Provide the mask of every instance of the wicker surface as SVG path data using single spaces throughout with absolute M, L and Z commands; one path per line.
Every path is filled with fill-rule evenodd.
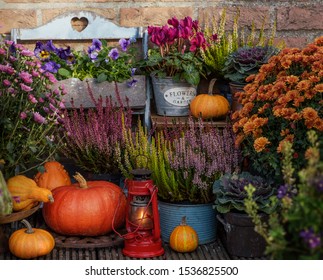
M 53 234 L 57 244 L 50 254 L 37 258 L 41 260 L 130 260 L 135 258 L 126 257 L 122 253 L 123 241 L 113 233 L 107 236 L 101 237 L 97 240 L 90 238 L 85 238 L 63 237 L 54 233 Z M 230 257 L 220 240 L 218 238 L 215 242 L 199 246 L 194 252 L 188 253 L 177 253 L 170 248 L 168 244 L 164 243 L 165 255 L 150 259 L 169 260 L 219 260 L 242 259 L 240 258 Z M 39 210 L 34 214 L 28 218 L 33 227 L 43 228 L 49 230 L 46 226 L 42 218 L 41 212 Z M 0 226 L 3 233 L 7 237 L 15 230 L 22 227 L 19 222 Z M 0 251 L 0 260 L 15 260 L 18 259 L 6 249 L 2 248 Z

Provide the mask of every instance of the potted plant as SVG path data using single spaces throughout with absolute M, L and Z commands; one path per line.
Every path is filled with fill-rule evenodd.
M 286 142 L 293 143 L 294 154 L 293 163 L 298 170 L 304 167 L 305 159 L 304 147 L 309 146 L 306 134 L 310 128 L 318 132 L 318 136 L 321 141 L 323 128 L 322 123 L 322 83 L 319 77 L 322 71 L 321 54 L 323 47 L 323 37 L 320 37 L 303 49 L 287 48 L 283 50 L 277 55 L 270 58 L 269 62 L 261 67 L 258 74 L 251 75 L 247 79 L 248 83 L 245 87 L 245 92 L 238 95 L 239 101 L 242 105 L 242 110 L 232 113 L 233 127 L 236 134 L 236 145 L 240 147 L 244 156 L 249 163 L 249 169 L 263 177 L 274 179 L 279 185 L 283 180 L 281 169 L 282 144 Z
M 246 79 L 249 76 L 257 73 L 262 65 L 267 63 L 272 56 L 278 54 L 279 49 L 273 46 L 261 46 L 251 47 L 245 46 L 247 47 L 240 47 L 234 52 L 229 55 L 226 60 L 223 69 L 224 77 L 230 81 L 229 84 L 231 91 L 233 95 L 232 106 L 232 111 L 235 111 L 241 109 L 241 103 L 240 105 L 235 97 L 235 93 L 243 90 L 244 86 L 247 84 Z
M 161 26 L 148 26 L 148 33 L 150 41 L 153 45 L 148 51 L 148 57 L 143 60 L 139 61 L 138 67 L 142 73 L 151 76 L 153 85 L 157 114 L 161 115 L 172 116 L 188 115 L 189 112 L 188 107 L 190 101 L 196 94 L 196 88 L 199 83 L 201 75 L 204 75 L 203 62 L 199 50 L 207 45 L 203 34 L 200 30 L 198 22 L 190 17 L 178 20 L 175 16 L 167 21 L 168 24 Z
M 64 87 L 68 94 L 67 105 L 70 105 L 70 99 L 74 98 L 74 106 L 87 105 L 86 100 L 81 93 L 87 91 L 87 84 L 90 84 L 94 94 L 97 97 L 110 95 L 116 103 L 121 101 L 116 97 L 115 88 L 115 83 L 119 89 L 119 94 L 121 99 L 124 104 L 128 101 L 135 107 L 144 106 L 146 100 L 145 83 L 145 77 L 141 75 L 135 75 L 136 69 L 135 64 L 138 59 L 137 49 L 134 44 L 133 40 L 122 38 L 117 45 L 108 44 L 106 40 L 93 39 L 87 50 L 77 50 L 73 49 L 69 46 L 65 47 L 58 47 L 50 40 L 45 43 L 37 41 L 34 51 L 35 55 L 40 59 L 43 70 L 54 74 L 59 81 L 54 87 Z
M 274 24 L 267 39 L 265 29 L 266 18 L 263 19 L 262 25 L 257 31 L 254 22 L 251 23 L 248 30 L 239 27 L 240 12 L 237 8 L 233 18 L 233 23 L 231 27 L 227 27 L 226 16 L 226 9 L 223 9 L 219 20 L 219 22 L 213 14 L 211 20 L 209 15 L 207 15 L 207 19 L 203 29 L 207 43 L 207 47 L 203 50 L 201 49 L 202 58 L 206 66 L 208 75 L 211 79 L 215 77 L 218 81 L 217 82 L 220 91 L 232 104 L 232 96 L 236 92 L 234 84 L 231 83 L 231 93 L 228 83 L 229 81 L 236 83 L 235 79 L 231 81 L 230 76 L 226 76 L 226 66 L 229 56 L 238 51 L 239 48 L 245 48 L 273 46 L 276 28 Z M 277 48 L 281 49 L 285 43 L 282 42 L 277 44 Z M 241 87 L 236 89 L 241 91 Z M 241 83 L 245 83 L 244 79 Z
M 6 180 L 16 174 L 31 172 L 48 159 L 54 157 L 61 143 L 55 138 L 55 134 L 61 127 L 63 115 L 62 110 L 64 107 L 63 97 L 64 93 L 61 89 L 52 90 L 52 85 L 56 82 L 56 78 L 50 73 L 46 72 L 41 69 L 40 64 L 32 52 L 22 45 L 6 40 L 0 40 L 0 82 L 1 86 L 0 93 L 0 158 L 5 161 L 3 173 Z
M 116 144 L 123 148 L 125 143 L 121 127 L 123 124 L 125 128 L 130 129 L 132 125 L 132 112 L 129 106 L 118 104 L 113 102 L 110 96 L 103 98 L 102 96 L 96 99 L 89 84 L 88 86 L 88 94 L 93 103 L 93 108 L 86 109 L 82 106 L 73 108 L 64 112 L 65 116 L 63 122 L 64 128 L 59 135 L 63 144 L 60 150 L 67 160 L 64 164 L 68 171 L 73 174 L 77 171 L 82 172 L 87 180 L 103 180 L 110 181 L 118 185 L 120 184 L 121 174 L 116 159 Z M 118 94 L 118 87 L 115 92 Z
M 233 134 L 229 125 L 222 130 L 206 125 L 202 120 L 196 121 L 190 116 L 188 122 L 176 125 L 174 129 L 166 128 L 151 135 L 143 128 L 138 128 L 137 132 L 125 131 L 126 137 L 126 144 L 123 156 L 119 157 L 120 168 L 126 178 L 131 176 L 129 170 L 145 167 L 152 171 L 152 178 L 158 189 L 159 206 L 162 238 L 165 242 L 169 242 L 169 237 L 172 231 L 178 224 L 183 216 L 186 216 L 189 223 L 198 232 L 200 244 L 206 243 L 216 240 L 216 213 L 212 206 L 214 198 L 212 191 L 212 183 L 226 172 L 233 172 L 239 169 L 240 163 L 239 150 L 235 149 Z
M 305 259 L 321 260 L 323 257 L 323 221 L 322 217 L 323 201 L 323 166 L 321 144 L 318 133 L 313 130 L 308 130 L 307 135 L 309 146 L 304 147 L 307 164 L 301 169 L 296 169 L 292 161 L 295 151 L 291 142 L 285 142 L 283 146 L 283 158 L 282 171 L 284 175 L 284 182 L 279 186 L 277 195 L 272 197 L 273 202 L 279 205 L 278 210 L 270 214 L 268 221 L 264 221 L 259 218 L 258 204 L 254 201 L 253 194 L 255 189 L 252 185 L 247 188 L 248 196 L 245 202 L 246 211 L 252 218 L 255 224 L 255 229 L 266 241 L 266 251 L 267 255 L 274 259 L 290 259 L 294 260 Z
M 270 199 L 275 192 L 275 188 L 272 183 L 259 176 L 253 175 L 248 172 L 243 172 L 239 173 L 226 173 L 213 183 L 213 192 L 215 196 L 214 206 L 220 215 L 216 216 L 223 226 L 222 234 L 222 238 L 229 253 L 234 256 L 247 257 L 259 257 L 264 254 L 265 246 L 265 241 L 259 234 L 254 231 L 254 224 L 246 212 L 244 202 L 248 195 L 246 189 L 247 186 L 252 185 L 255 190 L 253 194 L 253 199 L 257 205 L 259 210 L 262 214 L 262 219 L 266 219 L 266 215 L 274 211 L 276 206 L 270 202 Z

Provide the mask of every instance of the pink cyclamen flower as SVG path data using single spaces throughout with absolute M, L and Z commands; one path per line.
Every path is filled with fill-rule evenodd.
M 46 119 L 42 116 L 41 116 L 39 112 L 35 112 L 33 115 L 34 119 L 34 121 L 41 124 L 46 123 Z
M 22 83 L 20 83 L 20 86 L 23 91 L 28 92 L 32 91 L 34 89 Z

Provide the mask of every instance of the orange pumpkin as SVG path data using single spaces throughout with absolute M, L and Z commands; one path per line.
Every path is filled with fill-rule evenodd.
M 183 217 L 180 225 L 176 227 L 175 227 L 170 236 L 170 247 L 174 250 L 181 253 L 190 252 L 194 251 L 198 246 L 198 236 L 196 232 L 191 226 L 187 225 L 186 221 L 186 217 Z
M 212 79 L 209 85 L 208 94 L 199 94 L 193 98 L 190 104 L 190 110 L 192 115 L 197 118 L 201 117 L 202 119 L 219 118 L 223 117 L 227 115 L 230 109 L 230 105 L 228 101 L 224 96 L 218 95 L 213 95 L 212 93 L 213 89 L 216 79 Z
M 46 224 L 56 232 L 65 235 L 96 236 L 105 234 L 111 231 L 113 227 L 117 228 L 124 224 L 126 208 L 126 198 L 120 187 L 110 182 L 104 181 L 86 181 L 78 172 L 74 177 L 78 182 L 71 185 L 58 187 L 53 190 L 52 193 L 55 201 L 50 205 L 45 204 L 42 210 L 42 213 Z
M 43 172 L 38 172 L 34 178 L 35 181 L 39 187 L 46 188 L 50 190 L 52 190 L 56 188 L 56 187 L 69 185 L 71 184 L 71 180 L 68 174 L 63 165 L 56 161 L 49 161 L 44 164 L 44 167 L 45 171 Z
M 16 231 L 10 236 L 9 241 L 9 249 L 12 254 L 19 258 L 23 259 L 27 259 L 36 258 L 36 257 L 46 255 L 52 251 L 55 245 L 55 241 L 52 235 L 47 231 L 43 229 L 36 228 L 32 228 L 29 222 L 23 219 L 21 222 L 28 228 L 23 228 Z

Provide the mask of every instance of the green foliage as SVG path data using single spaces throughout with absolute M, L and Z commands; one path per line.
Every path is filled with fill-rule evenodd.
M 229 55 L 226 60 L 223 69 L 224 77 L 232 82 L 239 83 L 246 83 L 245 79 L 252 74 L 256 74 L 259 70 L 262 65 L 268 63 L 268 60 L 279 52 L 279 49 L 272 46 L 268 46 L 260 47 L 262 46 L 250 47 L 242 47 L 237 50 Z
M 247 195 L 246 187 L 250 185 L 254 186 L 253 198 L 259 210 L 267 214 L 273 212 L 275 205 L 270 204 L 270 197 L 275 193 L 275 188 L 268 181 L 261 177 L 253 175 L 248 172 L 241 172 L 243 173 L 224 174 L 220 179 L 215 181 L 213 185 L 213 191 L 216 197 L 215 202 L 215 206 L 218 212 L 222 213 L 226 213 L 230 211 L 238 211 L 245 212 L 245 208 L 244 201 Z
M 209 46 L 204 50 L 202 50 L 202 56 L 203 60 L 206 65 L 209 74 L 214 75 L 219 78 L 224 78 L 224 74 L 223 69 L 230 54 L 235 53 L 240 47 L 273 46 L 276 32 L 276 25 L 273 25 L 270 31 L 272 33 L 265 32 L 265 28 L 266 18 L 264 18 L 261 28 L 258 31 L 253 21 L 249 27 L 251 29 L 247 33 L 246 28 L 240 28 L 239 25 L 240 11 L 237 9 L 233 18 L 233 23 L 232 27 L 227 27 L 226 16 L 226 9 L 223 8 L 219 22 L 217 21 L 214 14 L 210 20 L 210 16 L 207 16 L 206 22 L 204 28 L 204 33 Z M 276 46 L 280 49 L 284 46 L 283 41 Z M 215 40 L 213 35 L 217 35 Z
M 291 143 L 287 142 L 284 144 L 283 151 L 284 158 L 283 163 L 283 169 L 285 184 L 279 188 L 277 197 L 273 197 L 272 200 L 279 203 L 279 209 L 270 215 L 268 222 L 260 222 L 258 214 L 258 208 L 253 198 L 254 188 L 250 187 L 248 190 L 248 197 L 245 201 L 247 212 L 253 219 L 256 225 L 255 230 L 261 234 L 267 242 L 266 253 L 274 259 L 322 259 L 323 255 L 323 246 L 322 242 L 323 226 L 323 163 L 320 159 L 320 142 L 319 144 L 317 133 L 311 130 L 307 133 L 310 144 L 306 152 L 307 166 L 302 169 L 297 171 L 298 177 L 296 178 L 291 177 L 294 172 L 291 159 L 294 152 Z

